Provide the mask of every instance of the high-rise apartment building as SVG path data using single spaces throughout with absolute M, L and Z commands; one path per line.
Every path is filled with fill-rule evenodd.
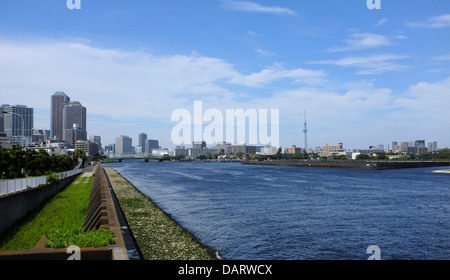
M 87 141 L 86 120 L 86 108 L 82 106 L 80 102 L 76 101 L 71 101 L 63 105 L 63 112 L 63 140 L 70 145 L 74 145 L 79 140 L 83 141 Z
M 129 138 L 131 137 L 124 135 L 120 135 L 122 136 L 117 137 L 115 143 L 115 153 L 118 154 L 132 153 L 133 152 L 132 145 L 132 138 Z
M 147 141 L 147 134 L 145 133 L 140 133 L 139 136 L 139 145 L 142 149 L 142 153 L 145 153 L 146 152 L 145 143 L 146 139 Z
M 4 131 L 8 137 L 15 137 L 20 140 L 21 145 L 24 146 L 31 144 L 33 134 L 34 118 L 34 109 L 28 107 L 24 105 L 15 105 L 11 106 L 7 105 L 2 106 L 4 122 Z
M 51 137 L 52 139 L 56 138 L 58 140 L 63 140 L 64 127 L 63 124 L 63 115 L 64 105 L 70 102 L 70 97 L 63 92 L 57 92 L 51 96 L 51 123 L 50 127 L 51 131 Z
M 145 139 L 145 153 L 152 153 L 152 150 L 155 150 L 160 149 L 159 142 L 158 140 L 147 139 L 146 141 Z

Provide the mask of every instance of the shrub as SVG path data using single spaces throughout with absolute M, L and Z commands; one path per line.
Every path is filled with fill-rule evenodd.
M 47 180 L 48 184 L 59 184 L 61 181 L 57 175 L 55 174 L 50 174 L 49 176 L 48 174 Z
M 66 248 L 72 245 L 75 245 L 79 247 L 101 247 L 110 245 L 115 243 L 114 234 L 111 230 L 103 229 L 95 230 L 97 229 L 92 230 L 88 232 L 83 232 L 80 230 L 73 230 L 55 229 L 50 234 L 46 234 L 47 240 L 44 245 L 47 247 L 58 249 L 59 248 Z

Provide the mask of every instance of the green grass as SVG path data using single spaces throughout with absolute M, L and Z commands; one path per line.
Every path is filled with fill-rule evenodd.
M 43 235 L 51 234 L 61 240 L 61 235 L 54 233 L 80 232 L 83 227 L 85 218 L 87 214 L 88 203 L 92 185 L 93 177 L 84 177 L 80 174 L 74 182 L 63 191 L 58 194 L 43 207 L 28 218 L 20 225 L 13 227 L 0 241 L 0 251 L 12 251 L 29 249 L 34 248 Z

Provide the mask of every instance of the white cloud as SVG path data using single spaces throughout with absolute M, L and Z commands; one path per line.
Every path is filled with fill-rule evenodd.
M 325 74 L 322 70 L 295 69 L 285 69 L 280 66 L 275 66 L 275 67 L 263 69 L 261 72 L 244 75 L 239 74 L 232 78 L 229 82 L 233 84 L 237 84 L 252 87 L 262 87 L 273 82 L 282 80 L 287 79 L 292 81 L 296 83 L 309 84 L 317 84 L 323 81 Z
M 170 124 L 170 113 L 177 108 L 191 106 L 196 99 L 212 106 L 235 106 L 238 95 L 228 87 L 242 86 L 241 92 L 245 92 L 246 87 L 259 88 L 278 81 L 309 84 L 320 80 L 323 76 L 322 72 L 302 69 L 286 69 L 279 66 L 264 68 L 254 73 L 241 73 L 231 64 L 221 59 L 203 56 L 195 52 L 189 55 L 177 55 L 157 56 L 145 51 L 129 51 L 94 47 L 84 42 L 37 40 L 33 42 L 19 42 L 0 39 L 0 91 L 2 95 L 2 102 L 12 104 L 24 103 L 42 112 L 36 116 L 36 124 L 49 124 L 50 96 L 57 91 L 64 91 L 74 100 L 78 100 L 88 108 L 88 116 L 95 116 L 95 120 L 104 120 L 108 124 L 103 127 L 96 127 L 104 135 L 126 133 L 133 128 L 131 123 L 146 120 L 162 124 Z
M 388 144 L 400 128 L 413 128 L 417 124 L 433 120 L 432 127 L 443 131 L 436 140 L 449 143 L 445 128 L 450 117 L 447 106 L 450 102 L 450 79 L 435 83 L 419 83 L 413 86 L 404 94 L 400 96 L 388 88 L 378 88 L 370 83 L 364 82 L 341 85 L 332 90 L 327 89 L 326 75 L 323 71 L 298 68 L 287 69 L 279 65 L 263 68 L 253 73 L 242 73 L 233 65 L 221 59 L 203 56 L 199 54 L 157 56 L 145 51 L 126 51 L 94 47 L 86 43 L 61 41 L 14 42 L 0 39 L 0 91 L 2 95 L 2 103 L 17 104 L 23 103 L 36 109 L 35 122 L 42 128 L 49 128 L 50 116 L 50 96 L 56 91 L 63 90 L 74 100 L 80 101 L 88 110 L 88 134 L 100 134 L 104 143 L 111 143 L 119 134 L 127 134 L 136 139 L 139 132 L 147 132 L 151 138 L 157 138 L 163 147 L 171 147 L 170 133 L 175 124 L 170 121 L 172 110 L 179 108 L 185 108 L 193 112 L 193 100 L 203 100 L 204 109 L 217 108 L 223 111 L 228 108 L 263 108 L 280 110 L 280 140 L 284 147 L 294 144 L 302 145 L 301 125 L 303 120 L 303 110 L 307 108 L 310 128 L 310 145 L 332 144 L 343 140 L 346 147 L 361 148 L 356 143 L 379 144 L 369 142 L 375 138 L 363 139 L 377 131 L 383 131 Z M 335 61 L 324 61 L 315 63 L 359 68 L 363 71 L 383 71 L 402 68 L 391 61 L 407 58 L 393 53 L 371 57 L 356 57 Z M 262 89 L 266 94 L 240 99 L 240 94 L 245 92 L 248 86 L 250 91 Z M 266 90 L 275 84 L 277 89 Z M 289 89 L 282 85 L 290 83 Z
M 372 26 L 375 27 L 379 27 L 385 24 L 388 20 L 388 18 L 384 18 L 380 19 L 375 25 Z
M 380 74 L 389 71 L 396 71 L 401 70 L 407 67 L 393 62 L 393 60 L 399 60 L 404 59 L 409 57 L 405 55 L 389 54 L 378 54 L 376 55 L 371 55 L 356 57 L 349 57 L 337 60 L 333 60 L 311 61 L 307 63 L 312 64 L 317 64 L 334 65 L 344 67 L 350 67 L 361 68 L 355 73 L 364 75 L 375 74 Z
M 433 60 L 440 61 L 450 61 L 450 53 L 447 54 L 439 56 L 433 57 Z
M 348 35 L 350 38 L 345 41 L 347 45 L 343 46 L 335 46 L 328 49 L 328 51 L 332 52 L 336 52 L 351 51 L 368 49 L 380 47 L 390 45 L 388 38 L 382 35 L 370 33 L 356 33 Z
M 253 2 L 245 1 L 223 0 L 221 0 L 222 4 L 224 8 L 238 11 L 256 13 L 263 13 L 279 15 L 294 15 L 297 13 L 296 12 L 290 9 L 276 6 L 266 6 L 258 4 Z
M 445 15 L 436 16 L 424 21 L 410 22 L 406 22 L 406 25 L 410 27 L 417 28 L 434 28 L 434 29 L 450 27 L 450 14 L 443 14 Z
M 254 49 L 257 54 L 261 57 L 270 57 L 277 56 L 277 54 L 273 52 L 260 48 L 256 48 Z

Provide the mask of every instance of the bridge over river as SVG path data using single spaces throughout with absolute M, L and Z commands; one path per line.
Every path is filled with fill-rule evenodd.
M 109 159 L 120 162 L 124 160 L 137 159 L 141 159 L 147 161 L 145 162 L 152 160 L 160 160 L 164 158 L 164 156 L 162 155 L 157 155 L 149 153 L 141 153 L 137 154 L 133 153 L 126 153 L 122 154 L 110 154 L 108 157 Z

